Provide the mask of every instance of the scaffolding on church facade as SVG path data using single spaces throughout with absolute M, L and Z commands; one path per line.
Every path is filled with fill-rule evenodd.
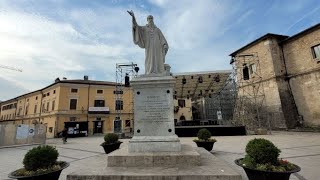
M 236 86 L 236 91 L 234 105 L 234 109 L 233 124 L 246 126 L 247 131 L 253 131 L 259 128 L 265 128 L 270 129 L 270 122 L 266 114 L 265 109 L 265 100 L 264 84 L 261 72 L 261 68 L 258 53 L 254 52 L 249 54 L 241 54 L 234 57 L 231 62 L 233 66 L 233 74 Z

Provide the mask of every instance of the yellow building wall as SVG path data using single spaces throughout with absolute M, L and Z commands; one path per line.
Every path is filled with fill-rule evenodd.
M 76 121 L 88 122 L 88 131 L 89 135 L 93 134 L 94 127 L 94 123 L 99 117 L 103 122 L 103 133 L 109 133 L 114 131 L 114 121 L 118 115 L 115 109 L 115 85 L 92 85 L 86 84 L 64 83 L 57 83 L 50 87 L 21 96 L 16 100 L 17 104 L 17 108 L 6 111 L 1 111 L 1 115 L 8 114 L 16 114 L 21 107 L 20 113 L 12 123 L 19 124 L 19 123 L 28 124 L 37 123 L 46 124 L 47 128 L 47 138 L 52 138 L 56 136 L 58 132 L 61 132 L 65 126 L 65 122 L 70 122 L 70 117 L 76 117 Z M 123 106 L 123 110 L 121 110 L 122 131 L 129 132 L 133 125 L 133 98 L 132 89 L 124 87 L 124 93 L 122 94 Z M 89 107 L 94 107 L 95 100 L 105 100 L 105 107 L 109 107 L 110 113 L 108 114 L 88 114 Z M 77 105 L 76 110 L 70 110 L 70 99 L 73 99 L 77 99 Z M 130 127 L 126 127 L 125 120 L 131 120 Z M 72 88 L 78 89 L 78 93 L 71 93 Z M 103 90 L 103 94 L 98 94 L 96 90 Z M 26 115 L 26 108 L 28 106 L 28 111 Z M 54 100 L 54 109 L 52 103 Z M 48 102 L 50 106 L 46 106 Z M 1 103 L 1 107 L 5 105 Z M 35 105 L 37 105 L 36 110 L 35 109 Z M 6 104 L 11 103 L 11 101 L 7 103 Z
M 184 98 L 186 99 L 184 99 L 185 101 L 185 107 L 179 107 L 179 111 L 176 113 L 174 113 L 174 119 L 177 119 L 178 122 L 180 118 L 183 114 L 185 116 L 186 120 L 192 120 L 192 104 L 191 99 Z M 174 107 L 178 107 L 178 99 L 174 99 Z

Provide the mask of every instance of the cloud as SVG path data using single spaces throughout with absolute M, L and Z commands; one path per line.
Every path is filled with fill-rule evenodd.
M 8 100 L 21 95 L 29 92 L 28 90 L 12 82 L 7 80 L 0 77 L 0 88 L 1 92 L 0 97 L 0 101 L 3 101 Z
M 279 2 L 259 2 L 245 3 L 245 1 L 214 1 L 208 0 L 196 1 L 192 0 L 176 1 L 163 0 L 137 1 L 131 1 L 117 0 L 100 2 L 94 1 L 80 1 L 75 4 L 64 0 L 54 1 L 54 0 L 34 2 L 28 1 L 2 0 L 0 4 L 0 65 L 10 66 L 23 69 L 23 73 L 0 69 L 0 78 L 31 91 L 42 88 L 53 82 L 56 77 L 66 77 L 70 79 L 79 79 L 84 75 L 89 75 L 89 79 L 115 81 L 116 63 L 125 63 L 134 62 L 140 66 L 140 72 L 144 72 L 144 50 L 132 43 L 131 19 L 126 11 L 132 9 L 135 13 L 139 25 L 145 25 L 147 15 L 154 15 L 156 25 L 161 29 L 169 44 L 169 51 L 165 61 L 171 65 L 173 73 L 196 71 L 204 71 L 230 69 L 228 54 L 262 35 L 267 32 L 278 33 L 288 28 L 292 29 L 296 28 L 295 23 L 311 24 L 308 20 L 317 15 L 319 11 L 306 8 L 315 2 L 309 2 L 302 8 L 298 5 L 302 2 L 293 1 Z M 303 11 L 314 12 L 309 16 L 308 13 L 296 14 Z M 320 17 L 312 19 L 315 22 Z
M 0 72 L 0 76 L 5 79 L 22 85 L 28 89 L 33 90 L 43 87 L 45 83 L 50 83 L 54 78 L 64 76 L 71 78 L 77 78 L 71 76 L 76 72 L 82 72 L 88 70 L 95 71 L 93 70 L 101 71 L 105 70 L 110 71 L 115 69 L 115 64 L 118 58 L 126 55 L 125 49 L 130 49 L 125 47 L 120 43 L 97 42 L 96 39 L 92 39 L 93 33 L 84 33 L 78 30 L 70 23 L 60 22 L 40 16 L 28 13 L 11 11 L 10 12 L 0 13 L 0 47 L 1 51 L 0 60 L 0 64 L 24 69 L 22 73 L 6 73 Z M 37 78 L 37 82 L 30 81 Z M 83 32 L 86 29 L 82 28 Z M 100 34 L 109 34 L 103 33 Z

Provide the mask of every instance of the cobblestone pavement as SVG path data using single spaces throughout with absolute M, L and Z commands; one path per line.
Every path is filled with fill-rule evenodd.
M 303 169 L 298 173 L 291 175 L 290 180 L 320 180 L 320 133 L 294 132 L 273 132 L 272 135 L 256 136 L 224 136 L 214 137 L 218 140 L 215 144 L 212 153 L 216 156 L 227 162 L 233 168 L 238 172 L 242 174 L 243 179 L 247 179 L 243 170 L 234 164 L 234 160 L 244 156 L 245 146 L 249 140 L 257 137 L 269 139 L 283 151 L 280 156 L 300 166 Z M 60 180 L 66 180 L 66 175 L 77 170 L 95 166 L 87 163 L 87 159 L 104 153 L 103 149 L 99 145 L 103 140 L 103 136 L 91 136 L 93 137 L 75 138 L 69 138 L 67 143 L 63 144 L 61 139 L 48 139 L 47 144 L 55 146 L 59 152 L 59 160 L 62 160 L 70 162 L 70 166 L 61 173 Z M 25 153 L 34 146 L 19 146 L 21 147 L 5 148 L 0 149 L 0 179 L 10 179 L 6 176 L 12 171 L 22 167 L 22 161 Z M 182 143 L 197 146 L 191 141 L 195 138 L 180 138 Z M 128 139 L 121 139 L 124 143 L 121 146 L 127 145 Z

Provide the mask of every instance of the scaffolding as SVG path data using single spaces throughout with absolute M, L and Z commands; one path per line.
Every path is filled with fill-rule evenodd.
M 236 85 L 235 105 L 234 109 L 233 124 L 246 126 L 248 131 L 253 131 L 258 128 L 266 128 L 270 129 L 270 124 L 268 119 L 267 121 L 264 115 L 265 97 L 264 89 L 263 84 L 264 84 L 262 76 L 260 63 L 258 53 L 254 53 L 246 54 L 241 54 L 236 56 L 232 58 L 233 70 L 233 74 Z
M 132 62 L 130 63 L 117 63 L 116 66 L 116 87 L 114 92 L 116 117 L 114 121 L 114 132 L 117 133 L 125 133 L 127 132 L 123 132 L 122 123 L 124 113 L 128 116 L 125 117 L 131 122 L 124 122 L 127 123 L 133 124 L 133 102 L 132 89 L 129 83 L 132 78 L 136 77 L 139 69 L 137 65 Z M 124 101 L 123 100 L 123 96 L 125 96 L 129 98 Z M 128 112 L 123 112 L 123 108 L 128 110 Z
M 208 96 L 204 95 L 205 101 L 205 119 L 209 119 L 214 121 L 215 122 L 220 125 L 232 125 L 233 116 L 236 93 L 236 87 L 234 75 L 235 74 L 231 73 L 220 90 L 216 93 Z

